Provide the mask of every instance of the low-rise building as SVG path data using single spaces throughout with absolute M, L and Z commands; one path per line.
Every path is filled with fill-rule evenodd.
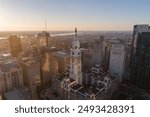
M 16 89 L 12 91 L 6 92 L 4 95 L 4 99 L 7 100 L 31 100 L 32 98 L 31 97 L 29 88 L 27 88 L 23 87 L 25 88 Z

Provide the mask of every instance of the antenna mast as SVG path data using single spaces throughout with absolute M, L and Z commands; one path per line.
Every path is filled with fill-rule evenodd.
M 47 26 L 46 15 L 45 18 L 45 31 L 47 31 Z

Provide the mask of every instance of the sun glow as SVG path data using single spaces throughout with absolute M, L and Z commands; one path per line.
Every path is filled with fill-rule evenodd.
M 0 30 L 4 30 L 5 27 L 7 23 L 6 19 L 7 20 L 5 11 L 1 5 L 0 6 Z

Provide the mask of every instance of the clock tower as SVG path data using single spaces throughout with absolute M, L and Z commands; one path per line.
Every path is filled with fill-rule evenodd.
M 77 30 L 75 27 L 75 32 L 74 37 L 72 41 L 72 47 L 70 51 L 70 78 L 74 79 L 78 84 L 82 85 L 82 79 L 81 64 L 81 54 L 80 47 L 80 43 L 77 37 Z

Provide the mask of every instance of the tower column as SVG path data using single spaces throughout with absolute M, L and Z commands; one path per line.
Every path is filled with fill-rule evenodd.
M 80 45 L 79 41 L 77 37 L 77 30 L 75 27 L 75 33 L 74 37 L 72 41 L 72 47 L 70 51 L 70 57 L 71 55 L 70 64 L 70 78 L 74 79 L 75 81 L 81 85 L 82 85 L 82 79 L 81 64 L 81 58 Z

